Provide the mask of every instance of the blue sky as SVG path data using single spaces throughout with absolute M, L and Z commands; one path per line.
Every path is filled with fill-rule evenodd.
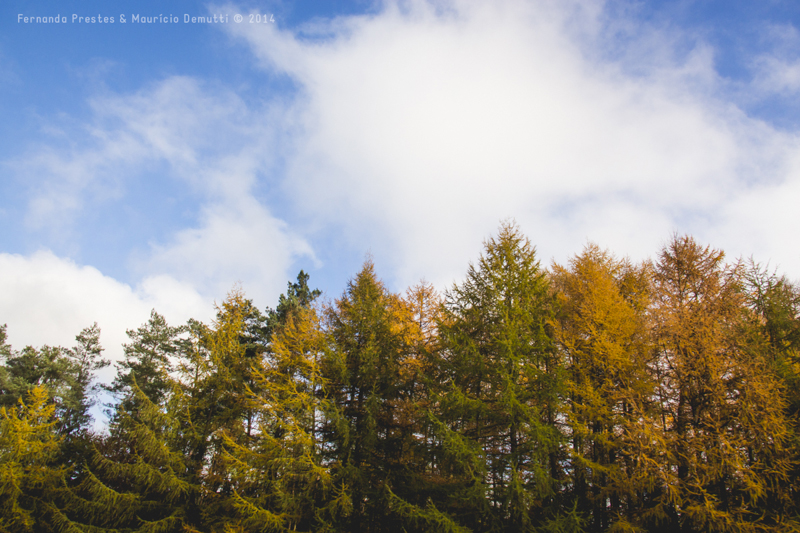
M 400 291 L 424 277 L 443 290 L 459 278 L 501 221 L 513 216 L 537 246 L 544 264 L 565 261 L 590 241 L 637 260 L 653 257 L 672 232 L 685 232 L 728 252 L 730 258 L 754 256 L 796 279 L 800 271 L 800 249 L 795 245 L 800 216 L 794 212 L 800 188 L 800 8 L 792 1 L 399 1 L 198 2 L 187 0 L 136 1 L 6 1 L 0 7 L 0 323 L 8 323 L 12 345 L 69 344 L 81 328 L 98 321 L 109 356 L 119 358 L 125 330 L 143 323 L 153 306 L 174 323 L 211 317 L 213 306 L 237 282 L 260 308 L 272 305 L 301 268 L 311 273 L 311 282 L 336 298 L 369 252 L 390 288 Z M 67 23 L 42 24 L 18 22 L 19 16 L 66 16 Z M 175 24 L 133 24 L 133 16 L 177 16 Z M 228 23 L 190 24 L 183 17 L 226 14 Z M 114 17 L 115 23 L 77 23 L 72 15 Z M 250 24 L 254 13 L 272 17 L 274 22 Z

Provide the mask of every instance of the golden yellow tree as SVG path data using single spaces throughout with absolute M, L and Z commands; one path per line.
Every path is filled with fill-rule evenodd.
M 661 494 L 669 527 L 693 531 L 771 531 L 789 526 L 787 517 L 768 512 L 767 499 L 786 477 L 790 467 L 786 445 L 788 427 L 780 385 L 764 359 L 750 343 L 746 327 L 750 316 L 742 286 L 742 271 L 739 265 L 725 265 L 723 251 L 701 246 L 690 237 L 676 237 L 661 251 L 654 275 L 654 302 L 651 310 L 658 353 L 656 370 L 660 385 L 656 396 L 660 404 L 663 429 L 667 435 L 674 478 Z
M 25 401 L 19 400 L 17 407 L 0 409 L 0 531 L 18 532 L 27 531 L 48 531 L 57 523 L 70 523 L 56 505 L 58 493 L 64 491 L 66 467 L 56 463 L 61 439 L 56 434 L 57 421 L 54 417 L 55 406 L 49 399 L 47 389 L 38 385 L 29 392 Z
M 228 473 L 234 482 L 234 506 L 239 517 L 238 525 L 246 530 L 297 531 L 316 531 L 339 514 L 347 512 L 346 500 L 340 490 L 338 496 L 332 483 L 329 468 L 321 463 L 320 420 L 331 407 L 322 397 L 326 384 L 319 365 L 327 342 L 315 308 L 297 307 L 273 333 L 269 353 L 263 365 L 252 369 L 257 388 L 248 387 L 247 394 L 251 407 L 256 414 L 256 427 L 248 441 L 242 443 L 226 436 Z
M 568 415 L 572 452 L 571 477 L 578 510 L 584 514 L 592 530 L 622 530 L 642 525 L 654 510 L 648 508 L 647 495 L 663 484 L 664 440 L 654 419 L 651 405 L 655 384 L 649 371 L 649 360 L 652 349 L 648 335 L 646 310 L 649 290 L 649 277 L 647 266 L 635 267 L 628 262 L 617 260 L 594 245 L 589 245 L 565 267 L 554 264 L 551 279 L 558 296 L 559 310 L 555 324 L 555 336 L 564 357 L 568 373 Z

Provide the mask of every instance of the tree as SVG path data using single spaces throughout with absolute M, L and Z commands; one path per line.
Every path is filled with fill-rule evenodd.
M 245 444 L 229 439 L 225 440 L 230 475 L 234 481 L 234 507 L 240 519 L 238 525 L 246 529 L 269 529 L 279 531 L 311 531 L 324 526 L 338 515 L 329 468 L 322 464 L 317 421 L 332 408 L 321 396 L 325 388 L 325 380 L 321 373 L 320 358 L 326 347 L 326 340 L 314 308 L 300 307 L 292 311 L 272 336 L 269 358 L 263 367 L 254 369 L 254 377 L 258 390 L 248 389 L 248 394 L 256 412 L 258 426 L 251 440 Z
M 289 282 L 286 294 L 281 294 L 277 305 L 274 310 L 269 308 L 266 311 L 266 316 L 265 331 L 268 337 L 280 327 L 286 323 L 290 316 L 300 310 L 309 308 L 312 304 L 322 293 L 319 289 L 311 289 L 308 285 L 309 276 L 302 269 L 298 274 L 296 283 Z
M 0 411 L 0 530 L 9 532 L 52 531 L 54 523 L 63 515 L 54 504 L 65 483 L 66 468 L 57 463 L 61 439 L 55 432 L 57 422 L 54 416 L 55 407 L 49 400 L 49 395 L 45 387 L 37 386 L 31 389 L 25 400 L 19 399 L 16 407 L 3 407 Z
M 100 387 L 98 383 L 93 383 L 97 371 L 109 365 L 110 361 L 102 357 L 103 348 L 100 344 L 100 330 L 96 322 L 92 326 L 83 329 L 76 337 L 77 345 L 67 353 L 75 364 L 74 382 L 71 386 L 70 395 L 70 401 L 74 406 L 61 416 L 62 430 L 65 434 L 87 429 L 91 421 L 89 410 L 95 403 L 95 396 Z
M 467 524 L 476 531 L 501 529 L 524 531 L 545 524 L 541 509 L 551 507 L 562 479 L 562 436 L 558 423 L 563 392 L 563 370 L 547 328 L 553 314 L 548 281 L 536 258 L 535 249 L 514 223 L 503 223 L 497 237 L 488 240 L 476 267 L 470 264 L 465 281 L 447 293 L 444 319 L 439 328 L 443 349 L 441 363 L 445 371 L 447 384 L 439 399 L 440 416 L 454 435 L 442 435 L 442 445 L 463 457 L 454 463 L 476 463 L 476 449 L 485 465 L 482 469 L 468 468 L 473 479 L 466 478 L 460 491 L 454 493 L 453 503 L 460 499 L 471 508 L 450 507 L 456 515 L 467 518 Z
M 135 377 L 131 382 L 126 401 L 119 404 L 110 425 L 109 435 L 102 439 L 86 458 L 88 464 L 69 491 L 69 515 L 79 530 L 98 531 L 174 532 L 195 531 L 204 525 L 195 509 L 204 492 L 204 487 L 189 480 L 194 472 L 188 466 L 181 446 L 183 429 L 172 411 L 154 403 L 138 386 Z
M 589 527 L 595 531 L 628 527 L 645 527 L 647 518 L 653 512 L 647 496 L 662 485 L 663 477 L 660 466 L 664 463 L 663 437 L 658 431 L 652 404 L 656 384 L 650 371 L 651 344 L 647 324 L 649 273 L 646 266 L 636 267 L 627 262 L 617 260 L 594 245 L 589 245 L 565 267 L 554 264 L 552 278 L 559 300 L 555 335 L 567 366 L 569 401 L 568 417 L 572 447 L 571 477 L 578 510 L 587 518 Z
M 658 354 L 659 398 L 663 425 L 668 437 L 669 458 L 674 467 L 674 476 L 660 496 L 670 529 L 730 531 L 780 528 L 786 517 L 766 512 L 765 503 L 786 476 L 791 465 L 786 448 L 788 429 L 780 387 L 763 356 L 753 349 L 747 329 L 749 315 L 743 290 L 741 265 L 726 266 L 722 251 L 698 245 L 692 238 L 675 236 L 662 250 L 655 268 L 653 313 Z
M 800 397 L 800 288 L 784 277 L 769 271 L 751 260 L 745 271 L 745 293 L 748 306 L 752 310 L 751 339 L 753 350 L 766 360 L 770 369 L 782 385 L 781 390 L 785 399 L 785 413 L 791 424 L 791 436 L 789 440 L 793 449 L 794 465 L 787 483 L 783 483 L 776 491 L 782 495 L 791 495 L 795 509 L 800 503 L 800 491 L 796 481 L 800 478 Z M 773 497 L 769 505 L 775 512 L 781 504 L 785 504 L 785 499 Z
M 91 419 L 89 411 L 93 404 L 97 387 L 93 382 L 96 371 L 108 365 L 108 361 L 102 357 L 103 349 L 99 342 L 100 330 L 96 323 L 84 329 L 76 336 L 77 345 L 70 349 L 58 347 L 44 346 L 38 350 L 29 346 L 17 353 L 6 346 L 5 366 L 0 376 L 0 401 L 4 406 L 12 405 L 34 388 L 41 385 L 46 387 L 56 404 L 56 416 L 59 421 L 59 432 L 72 438 L 88 429 Z
M 107 390 L 122 400 L 133 393 L 132 388 L 134 381 L 141 391 L 155 404 L 160 404 L 165 401 L 172 386 L 172 380 L 170 373 L 173 369 L 173 359 L 177 358 L 183 350 L 187 350 L 186 341 L 180 337 L 188 331 L 187 326 L 173 327 L 169 326 L 163 316 L 152 310 L 148 322 L 135 330 L 126 330 L 131 342 L 124 345 L 124 360 L 117 363 L 117 375 Z
M 336 408 L 326 419 L 323 436 L 330 445 L 325 451 L 326 459 L 331 462 L 334 481 L 349 490 L 352 512 L 342 526 L 344 530 L 357 532 L 399 531 L 403 524 L 402 517 L 392 511 L 408 499 L 412 476 L 405 461 L 413 444 L 412 426 L 400 411 L 410 386 L 404 379 L 403 367 L 410 356 L 409 331 L 412 315 L 400 297 L 388 291 L 376 276 L 373 263 L 368 260 L 355 278 L 350 281 L 342 297 L 327 309 L 326 316 L 330 347 L 323 362 L 324 374 L 327 380 L 326 397 Z

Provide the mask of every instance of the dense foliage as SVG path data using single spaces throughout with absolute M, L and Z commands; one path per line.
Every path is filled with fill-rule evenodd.
M 155 310 L 147 323 L 132 331 L 112 384 L 108 431 L 98 435 L 89 429 L 94 372 L 105 364 L 96 324 L 77 335 L 77 347 L 11 348 L 3 325 L 0 335 L 0 532 L 274 532 L 287 531 L 368 533 L 435 532 L 712 532 L 800 531 L 800 287 L 754 263 L 726 262 L 722 251 L 702 246 L 688 236 L 674 236 L 654 261 L 635 265 L 591 244 L 566 264 L 543 268 L 531 243 L 514 224 L 503 224 L 461 282 L 440 295 L 426 282 L 397 295 L 387 289 L 368 260 L 338 299 L 325 303 L 302 271 L 273 309 L 259 310 L 238 290 L 219 305 L 214 322 L 170 326 Z

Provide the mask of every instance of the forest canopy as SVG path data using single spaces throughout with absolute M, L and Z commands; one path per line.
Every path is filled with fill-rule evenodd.
M 503 223 L 461 281 L 441 293 L 424 281 L 400 294 L 389 291 L 368 259 L 337 299 L 325 302 L 302 270 L 273 308 L 261 310 L 238 289 L 217 306 L 214 321 L 170 325 L 155 309 L 146 323 L 131 331 L 113 382 L 102 386 L 115 400 L 105 407 L 110 419 L 106 433 L 93 432 L 89 410 L 98 394 L 95 372 L 106 365 L 96 323 L 77 334 L 75 347 L 13 348 L 0 328 L 0 532 L 307 532 L 392 533 L 800 531 L 800 286 L 752 261 L 727 260 L 723 251 L 698 243 L 691 236 L 674 235 L 653 260 L 635 263 L 590 244 L 564 264 L 542 265 L 531 242 L 514 223 Z

